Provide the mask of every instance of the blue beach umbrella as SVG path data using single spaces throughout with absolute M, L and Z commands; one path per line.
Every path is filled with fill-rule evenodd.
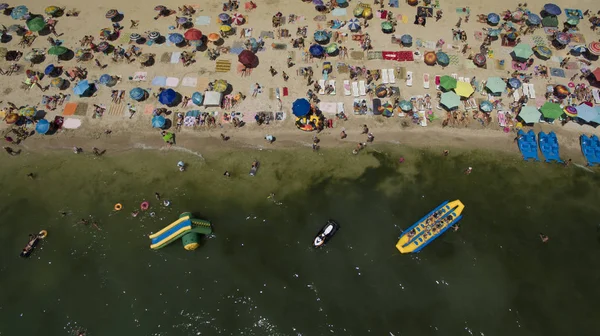
M 324 4 L 325 3 L 321 0 L 313 0 L 312 3 L 316 6 L 323 6 Z
M 168 34 L 168 40 L 173 43 L 176 44 L 178 44 L 184 41 L 185 40 L 184 36 L 178 33 Z
M 587 51 L 587 47 L 584 45 L 577 45 L 573 47 L 570 49 L 571 54 L 578 56 L 586 52 Z
M 314 37 L 315 41 L 319 42 L 323 42 L 328 40 L 329 38 L 329 36 L 326 31 L 321 30 L 314 32 Z
M 29 13 L 29 11 L 27 7 L 23 5 L 21 5 L 14 8 L 11 13 L 11 17 L 16 20 L 18 20 L 22 18 L 27 14 Z
M 194 92 L 192 96 L 192 102 L 196 105 L 200 106 L 202 104 L 203 100 L 203 95 L 199 92 Z
M 500 16 L 498 14 L 494 13 L 490 13 L 489 15 L 488 13 L 487 19 L 488 23 L 493 25 L 498 24 L 500 20 Z
M 490 101 L 484 100 L 486 101 L 482 101 L 479 106 L 482 111 L 485 112 L 491 112 L 493 109 L 493 105 Z
M 166 120 L 164 116 L 160 115 L 156 116 L 155 115 L 152 119 L 152 127 L 155 128 L 163 128 L 165 125 L 166 124 Z
M 411 35 L 407 34 L 405 34 L 401 36 L 400 40 L 402 44 L 408 45 L 412 44 L 413 39 Z
M 324 53 L 324 49 L 322 46 L 315 44 L 314 44 L 310 46 L 309 51 L 311 54 L 312 55 L 316 57 L 321 57 Z
M 561 14 L 562 12 L 561 8 L 555 4 L 550 3 L 545 5 L 544 6 L 543 8 L 545 12 L 551 15 L 557 16 Z
M 137 101 L 141 100 L 145 95 L 145 91 L 141 88 L 139 87 L 135 87 L 137 88 L 133 88 L 130 92 L 130 98 Z
M 159 102 L 165 105 L 171 105 L 175 100 L 177 96 L 177 93 L 172 89 L 167 89 L 162 91 L 159 95 Z
M 91 87 L 91 86 L 88 81 L 89 80 L 82 80 L 73 88 L 73 92 L 76 94 L 81 96 L 82 95 L 86 93 Z
M 107 74 L 103 74 L 99 79 L 99 83 L 105 85 L 109 83 L 112 79 L 112 77 L 111 76 Z
M 487 32 L 488 35 L 494 37 L 499 36 L 501 34 L 502 30 L 500 29 L 488 29 Z
M 339 5 L 343 5 L 347 3 L 347 0 L 336 0 L 337 4 Z
M 360 22 L 358 19 L 354 18 L 353 18 L 348 21 L 348 26 L 349 30 L 353 31 L 353 32 L 357 31 L 361 29 Z
M 508 80 L 508 84 L 511 88 L 516 89 L 520 88 L 522 85 L 521 81 L 519 79 L 515 78 L 511 78 Z
M 38 121 L 35 128 L 36 132 L 40 133 L 41 134 L 45 134 L 49 131 L 50 127 L 50 123 L 46 120 L 44 119 L 42 119 Z
M 441 65 L 442 66 L 447 66 L 449 63 L 450 62 L 449 57 L 446 53 L 442 52 L 437 52 L 436 55 L 437 59 L 437 63 Z
M 306 115 L 307 115 L 311 108 L 310 102 L 306 99 L 304 98 L 300 98 L 302 99 L 298 99 L 293 103 L 292 108 L 292 113 L 297 117 L 302 117 Z
M 526 23 L 530 25 L 537 25 L 541 24 L 542 19 L 541 18 L 539 15 L 533 13 L 529 13 L 527 18 Z
M 45 75 L 49 75 L 55 70 L 55 66 L 52 64 L 49 65 L 45 68 L 44 73 Z

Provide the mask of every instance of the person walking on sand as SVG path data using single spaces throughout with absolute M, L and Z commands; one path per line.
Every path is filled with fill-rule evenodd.
M 347 136 L 346 132 L 344 131 L 346 130 L 342 130 L 340 134 L 340 139 L 345 139 Z
M 366 124 L 363 125 L 363 130 L 361 134 L 368 134 L 369 132 L 369 130 Z
M 259 83 L 255 83 L 255 85 L 253 91 L 252 97 L 257 97 L 258 93 L 259 93 L 260 87 Z

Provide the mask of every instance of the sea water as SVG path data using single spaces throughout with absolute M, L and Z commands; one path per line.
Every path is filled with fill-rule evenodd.
M 435 152 L 395 147 L 371 147 L 356 156 L 345 148 L 312 152 L 308 149 L 227 151 L 206 153 L 136 150 L 100 157 L 62 152 L 34 153 L 4 158 L 0 165 L 0 335 L 68 335 L 84 330 L 89 335 L 561 335 L 596 335 L 600 323 L 596 317 L 600 271 L 599 174 L 575 167 L 523 162 L 515 157 L 481 152 L 452 153 L 447 158 Z M 458 232 L 450 230 L 417 255 L 401 255 L 394 247 L 399 234 L 443 201 L 459 199 L 466 205 Z M 185 251 L 179 241 L 158 251 L 150 251 L 148 235 L 161 229 L 187 210 L 213 223 L 214 231 L 196 251 Z M 314 237 L 329 218 L 337 220 L 342 227 L 326 247 L 317 250 L 310 247 Z M 18 257 L 30 234 L 45 229 L 49 233 L 28 260 Z M 255 178 L 248 175 L 251 163 L 257 159 L 262 164 Z M 142 201 L 150 201 L 150 209 L 132 217 Z M 157 201 L 154 192 L 171 201 L 169 208 Z M 188 170 L 179 173 L 176 163 L 184 159 Z M 538 233 L 549 235 L 550 241 L 542 244 Z M 462 173 L 469 165 L 474 168 L 470 176 Z M 82 218 L 98 226 L 77 224 Z M 121 211 L 112 210 L 116 203 L 124 204 Z

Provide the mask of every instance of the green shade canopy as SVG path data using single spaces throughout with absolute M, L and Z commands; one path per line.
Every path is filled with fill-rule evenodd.
M 452 89 L 456 88 L 457 84 L 457 80 L 450 76 L 446 75 L 445 75 L 440 78 L 440 86 L 443 90 L 448 91 L 452 90 Z
M 541 114 L 538 110 L 538 109 L 532 106 L 524 106 L 519 113 L 518 116 L 521 119 L 527 124 L 538 122 L 541 116 Z
M 499 77 L 490 77 L 487 82 L 486 87 L 488 90 L 495 94 L 502 93 L 506 88 L 506 83 Z
M 564 112 L 560 105 L 556 103 L 546 102 L 540 109 L 541 112 L 544 117 L 548 119 L 556 119 L 560 117 Z
M 519 59 L 526 60 L 530 58 L 533 54 L 533 51 L 530 45 L 525 43 L 519 43 L 518 45 L 514 47 L 513 51 L 514 55 L 514 57 Z
M 384 30 L 392 30 L 393 28 L 393 27 L 392 23 L 388 21 L 385 21 L 381 23 L 381 28 Z
M 458 107 L 460 103 L 460 98 L 456 93 L 452 92 L 446 92 L 442 94 L 441 100 L 441 104 L 445 106 L 445 107 L 449 109 L 453 109 Z
M 547 16 L 542 19 L 542 26 L 545 27 L 558 27 L 559 22 L 558 21 L 558 17 L 550 15 L 552 16 Z
M 42 30 L 47 25 L 42 17 L 36 17 L 27 21 L 26 24 L 29 30 L 33 32 L 37 32 Z
M 69 50 L 65 47 L 61 46 L 53 46 L 48 50 L 48 54 L 53 55 L 59 56 L 64 54 Z
M 567 24 L 572 25 L 574 26 L 578 24 L 580 20 L 579 17 L 575 16 L 569 16 L 566 22 Z

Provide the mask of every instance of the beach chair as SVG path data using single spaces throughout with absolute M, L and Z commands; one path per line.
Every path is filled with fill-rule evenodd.
M 321 95 L 324 95 L 325 93 L 325 81 L 324 79 L 320 79 L 318 83 L 319 83 L 320 89 L 318 93 Z
M 349 80 L 345 80 L 343 81 L 344 95 L 346 96 L 350 96 L 351 94 L 351 87 L 350 82 Z
M 353 96 L 355 97 L 359 97 L 359 89 L 358 82 L 352 82 L 352 88 Z
M 395 70 L 393 69 L 387 69 L 389 81 L 390 84 L 395 84 Z
M 529 85 L 528 83 L 529 91 L 529 98 L 532 99 L 536 99 L 535 88 L 534 90 L 534 85 L 530 83 Z
M 423 86 L 425 89 L 429 89 L 430 87 L 430 82 L 429 75 L 428 73 L 424 73 L 423 76 Z
M 384 84 L 388 84 L 389 82 L 388 73 L 386 69 L 382 69 L 381 71 L 381 75 L 382 83 Z
M 438 74 L 437 76 L 436 74 L 435 79 L 436 90 L 440 90 L 440 78 L 441 78 Z
M 366 86 L 365 81 L 361 81 L 363 80 L 359 81 L 359 92 L 361 96 L 366 96 Z
M 596 104 L 600 104 L 600 90 L 598 89 L 592 89 L 592 92 L 594 100 Z
M 333 88 L 333 91 L 329 94 L 332 95 L 336 95 L 337 92 L 336 87 L 336 81 L 334 80 L 330 80 L 329 83 Z
M 407 71 L 406 74 L 406 84 L 409 88 L 410 87 L 413 85 L 413 75 L 412 71 Z

